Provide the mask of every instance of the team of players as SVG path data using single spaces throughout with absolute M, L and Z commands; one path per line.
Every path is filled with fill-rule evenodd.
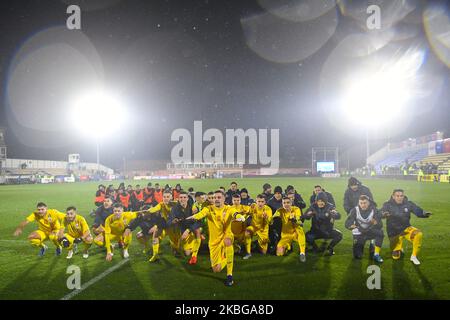
M 309 208 L 293 186 L 288 186 L 284 192 L 280 186 L 275 187 L 273 195 L 270 184 L 263 185 L 263 192 L 254 200 L 250 198 L 246 189 L 239 190 L 234 181 L 227 192 L 223 188 L 207 194 L 200 192 L 194 193 L 192 187 L 185 193 L 178 184 L 173 190 L 168 186 L 161 188 L 157 183 L 153 189 L 150 182 L 144 190 L 137 186 L 135 190 L 130 186 L 126 189 L 122 183 L 117 191 L 112 187 L 99 186 L 94 203 L 98 206 L 91 232 L 85 218 L 78 214 L 75 206 L 68 207 L 65 214 L 49 208 L 42 202 L 38 203 L 36 210 L 21 223 L 13 235 L 18 236 L 29 222 L 37 222 L 39 228 L 28 236 L 30 243 L 39 248 L 39 255 L 43 256 L 48 248 L 44 242 L 48 239 L 54 243 L 57 255 L 61 255 L 63 247 L 68 250 L 67 259 L 72 257 L 79 244 L 83 243 L 83 258 L 89 258 L 88 250 L 93 243 L 106 249 L 106 261 L 112 261 L 115 247 L 122 248 L 122 257 L 129 258 L 128 248 L 132 240 L 132 232 L 140 227 L 135 237 L 143 246 L 144 253 L 152 252 L 149 262 L 158 261 L 161 240 L 167 236 L 173 252 L 176 256 L 183 254 L 189 258 L 189 264 L 196 264 L 201 243 L 207 240 L 213 272 L 219 272 L 226 267 L 227 275 L 225 285 L 233 285 L 232 271 L 235 251 L 244 251 L 243 259 L 252 258 L 252 242 L 262 254 L 271 253 L 281 257 L 293 249 L 292 242 L 298 242 L 299 260 L 305 263 L 307 243 L 313 252 L 324 252 L 328 256 L 334 255 L 334 248 L 343 238 L 342 233 L 334 227 L 334 222 L 341 218 L 332 195 L 320 186 L 315 186 L 311 196 Z M 432 215 L 408 200 L 401 188 L 394 190 L 390 199 L 378 210 L 370 190 L 354 177 L 351 177 L 344 197 L 344 208 L 347 214 L 345 227 L 353 232 L 353 257 L 361 260 L 366 241 L 370 241 L 370 254 L 376 263 L 383 263 L 380 253 L 384 237 L 383 222 L 385 218 L 387 232 L 391 245 L 393 259 L 400 259 L 403 253 L 403 241 L 408 240 L 414 245 L 410 260 L 416 265 L 421 264 L 417 258 L 422 242 L 422 232 L 410 224 L 411 213 L 423 219 Z M 329 244 L 319 248 L 315 242 L 319 239 L 330 240 Z M 302 226 L 306 220 L 311 220 L 311 229 L 305 233 Z

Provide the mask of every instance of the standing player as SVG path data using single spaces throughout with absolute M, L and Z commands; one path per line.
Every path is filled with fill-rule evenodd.
M 98 207 L 102 205 L 106 195 L 105 190 L 105 186 L 101 184 L 101 185 L 98 186 L 98 190 L 96 191 L 96 195 L 94 201 L 96 207 Z
M 144 204 L 147 205 L 152 205 L 154 200 L 154 190 L 152 187 L 152 183 L 150 182 L 146 185 L 148 186 L 144 188 Z
M 93 242 L 93 239 L 89 229 L 89 227 L 84 217 L 78 214 L 77 213 L 77 209 L 73 206 L 71 206 L 66 209 L 66 214 L 60 213 L 59 216 L 61 223 L 61 228 L 58 234 L 58 238 L 63 247 L 67 248 L 68 252 L 67 259 L 71 259 L 74 253 L 73 248 L 74 244 L 78 243 L 83 242 L 85 247 L 83 253 L 83 258 L 87 259 L 89 255 L 88 251 Z
M 413 249 L 410 259 L 415 265 L 420 265 L 420 262 L 417 257 L 420 251 L 423 235 L 421 231 L 410 224 L 411 212 L 420 218 L 428 218 L 431 214 L 430 212 L 426 212 L 406 197 L 403 189 L 395 189 L 389 201 L 385 202 L 382 209 L 383 217 L 385 217 L 387 221 L 387 234 L 390 239 L 392 254 L 392 258 L 395 260 L 399 260 L 403 252 L 403 242 L 405 239 L 412 243 Z
M 140 210 L 140 209 L 144 204 L 144 193 L 139 184 L 138 184 L 132 194 L 132 204 L 133 210 Z
M 177 201 L 181 191 L 182 191 L 181 185 L 180 184 L 176 184 L 176 185 L 172 192 L 173 192 L 173 197 L 174 201 Z
M 130 202 L 131 197 L 129 193 L 124 189 L 126 188 L 120 188 L 119 191 L 119 193 L 116 199 L 116 202 L 121 203 L 125 211 L 128 211 L 130 207 Z
M 277 210 L 273 216 L 273 218 L 280 217 L 282 223 L 281 236 L 280 240 L 277 245 L 276 256 L 282 256 L 288 251 L 292 249 L 291 245 L 293 241 L 298 242 L 300 255 L 299 254 L 299 258 L 301 262 L 306 262 L 305 249 L 305 233 L 304 233 L 301 221 L 301 212 L 299 208 L 292 205 L 291 199 L 287 197 L 283 197 L 282 202 L 283 207 Z
M 230 185 L 230 189 L 226 192 L 225 204 L 230 205 L 232 204 L 232 198 L 234 194 L 240 194 L 237 183 L 233 181 Z
M 306 208 L 306 204 L 302 197 L 292 185 L 288 185 L 285 191 L 285 195 L 286 195 L 291 198 L 292 204 L 297 207 L 298 207 L 302 210 Z
M 154 198 L 154 199 L 156 203 L 161 203 L 163 200 L 163 190 L 161 188 L 159 183 L 155 183 Z
M 212 206 L 206 207 L 200 212 L 186 219 L 191 219 L 200 220 L 206 217 L 208 218 L 210 259 L 213 272 L 220 272 L 226 265 L 227 271 L 227 278 L 225 282 L 226 286 L 233 286 L 233 277 L 232 277 L 234 253 L 233 242 L 233 234 L 231 230 L 231 223 L 235 209 L 225 205 L 225 195 L 222 191 L 218 190 L 214 193 L 214 205 Z
M 256 236 L 258 243 L 259 248 L 262 254 L 266 254 L 268 249 L 269 235 L 269 226 L 272 221 L 272 211 L 270 207 L 266 205 L 265 195 L 261 194 L 256 197 L 256 204 L 252 205 L 248 215 L 251 217 L 251 225 L 246 228 L 245 233 L 246 255 L 242 258 L 246 260 L 251 257 L 251 244 L 253 236 Z
M 240 194 L 241 204 L 244 205 L 249 206 L 256 202 L 249 196 L 248 191 L 246 188 L 242 188 L 240 192 Z
M 353 177 L 350 177 L 348 181 L 348 187 L 345 192 L 344 197 L 344 208 L 348 216 L 349 212 L 358 205 L 359 197 L 362 195 L 366 195 L 372 200 L 374 200 L 371 192 L 369 188 L 363 185 L 360 181 Z
M 28 237 L 28 239 L 33 246 L 40 248 L 39 256 L 43 256 L 48 248 L 45 244 L 44 241 L 48 239 L 52 241 L 56 247 L 56 254 L 57 256 L 61 255 L 62 250 L 58 240 L 58 233 L 61 227 L 58 217 L 59 211 L 54 209 L 49 209 L 45 203 L 39 202 L 36 207 L 36 210 L 27 217 L 25 221 L 21 222 L 15 231 L 13 236 L 19 236 L 27 224 L 34 221 L 38 224 L 38 230 L 32 232 Z
M 346 228 L 352 231 L 354 241 L 353 242 L 353 256 L 357 259 L 361 259 L 363 254 L 364 247 L 367 240 L 375 240 L 375 252 L 373 258 L 375 262 L 382 264 L 383 260 L 380 255 L 383 239 L 384 237 L 382 221 L 382 216 L 380 212 L 376 207 L 376 205 L 368 196 L 362 195 L 359 199 L 359 204 L 349 212 L 350 213 L 345 223 Z
M 342 239 L 342 233 L 338 230 L 334 228 L 334 221 L 340 219 L 340 214 L 336 210 L 333 204 L 329 203 L 327 196 L 324 192 L 318 192 L 315 203 L 308 209 L 304 217 L 306 219 L 312 219 L 311 229 L 305 235 L 307 242 L 312 246 L 314 251 L 320 251 L 314 240 L 321 239 L 332 239 L 327 248 L 327 255 L 331 256 L 334 255 L 334 248 Z
M 266 202 L 272 198 L 273 196 L 272 192 L 272 188 L 270 184 L 269 183 L 265 183 L 263 186 L 263 192 L 261 192 L 265 195 L 266 199 Z

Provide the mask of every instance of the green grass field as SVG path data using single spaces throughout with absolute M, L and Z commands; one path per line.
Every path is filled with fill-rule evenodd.
M 333 299 L 450 299 L 450 185 L 374 179 L 362 181 L 372 190 L 376 201 L 381 204 L 388 199 L 393 188 L 402 186 L 410 198 L 425 209 L 433 212 L 431 219 L 412 218 L 412 224 L 424 231 L 424 240 L 421 255 L 421 265 L 415 268 L 409 260 L 411 245 L 406 243 L 406 255 L 403 260 L 393 261 L 390 257 L 387 237 L 383 246 L 382 255 L 385 261 L 381 268 L 382 290 L 368 290 L 365 282 L 370 275 L 365 272 L 370 263 L 366 249 L 366 258 L 358 261 L 352 259 L 352 233 L 344 228 L 342 219 L 335 224 L 343 233 L 345 239 L 335 248 L 336 256 L 326 257 L 316 254 L 308 254 L 306 264 L 299 263 L 297 253 L 282 257 L 255 255 L 250 260 L 244 261 L 241 256 L 235 255 L 234 272 L 235 284 L 232 288 L 223 286 L 225 271 L 217 275 L 211 271 L 208 253 L 199 254 L 199 264 L 193 266 L 187 265 L 187 258 L 173 258 L 166 239 L 161 248 L 162 258 L 157 264 L 150 264 L 141 252 L 140 244 L 134 239 L 130 249 L 130 259 L 118 268 L 76 295 L 72 299 Z M 103 273 L 123 260 L 117 253 L 111 263 L 107 263 L 103 249 L 92 246 L 90 258 L 86 260 L 78 254 L 68 261 L 65 257 L 66 252 L 60 257 L 55 257 L 53 244 L 49 244 L 50 249 L 42 259 L 37 256 L 37 249 L 32 247 L 26 240 L 27 235 L 35 229 L 35 225 L 28 225 L 21 237 L 13 238 L 15 227 L 34 209 L 38 201 L 45 201 L 50 208 L 63 210 L 70 205 L 75 204 L 91 225 L 93 219 L 89 217 L 97 182 L 69 184 L 0 186 L 0 299 L 60 299 L 71 292 L 66 285 L 68 265 L 78 265 L 81 269 L 81 280 L 83 284 Z M 291 183 L 308 201 L 314 185 L 318 183 L 334 194 L 340 211 L 345 215 L 341 204 L 346 186 L 346 179 L 275 178 L 269 179 L 237 179 L 240 187 L 246 186 L 252 196 L 256 196 L 265 182 L 285 187 Z M 195 190 L 210 191 L 222 186 L 228 187 L 231 180 L 206 180 L 180 181 L 185 189 L 191 185 Z M 306 222 L 304 230 L 309 230 L 310 222 Z M 173 186 L 177 181 L 169 181 Z

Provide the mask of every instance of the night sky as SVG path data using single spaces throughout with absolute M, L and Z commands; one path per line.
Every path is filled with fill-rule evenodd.
M 359 54 L 341 61 L 334 59 L 336 50 L 349 35 L 370 33 L 361 22 L 366 7 L 344 0 L 341 8 L 328 1 L 297 1 L 156 1 L 120 0 L 62 1 L 15 0 L 1 2 L 0 21 L 0 57 L 2 89 L 0 95 L 0 125 L 7 128 L 8 157 L 65 160 L 68 153 L 80 153 L 83 161 L 95 162 L 95 146 L 92 140 L 80 135 L 65 115 L 70 97 L 99 81 L 123 97 L 129 116 L 125 126 L 101 141 L 102 164 L 118 168 L 124 159 L 169 159 L 172 146 L 170 135 L 175 128 L 186 128 L 192 131 L 194 120 L 202 120 L 204 129 L 211 128 L 269 128 L 280 129 L 280 153 L 282 162 L 306 166 L 310 164 L 312 146 L 340 146 L 343 162 L 350 154 L 352 167 L 365 163 L 365 126 L 352 124 L 341 119 L 330 100 L 334 98 L 338 85 L 332 80 L 363 64 L 367 59 L 389 57 L 414 49 L 423 52 L 424 58 L 416 74 L 420 81 L 420 95 L 416 93 L 399 118 L 388 126 L 370 124 L 373 151 L 388 142 L 428 134 L 439 130 L 450 133 L 449 99 L 450 47 L 430 45 L 430 34 L 426 35 L 423 20 L 423 11 L 432 9 L 448 17 L 449 8 L 437 2 L 415 1 L 375 1 L 388 16 L 383 22 L 383 31 L 391 35 L 375 51 L 363 56 Z M 68 4 L 81 4 L 81 31 L 67 30 L 66 25 Z M 350 45 L 346 52 L 357 52 L 364 43 L 347 41 Z M 449 33 L 444 21 L 430 32 Z M 371 123 L 372 119 L 361 119 L 362 123 Z

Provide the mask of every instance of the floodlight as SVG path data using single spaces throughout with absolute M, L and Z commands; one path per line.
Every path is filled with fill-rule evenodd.
M 97 138 L 107 135 L 120 127 L 124 121 L 125 117 L 125 113 L 119 98 L 107 92 L 99 90 L 86 93 L 75 100 L 72 112 L 72 119 L 77 127 L 84 133 Z

